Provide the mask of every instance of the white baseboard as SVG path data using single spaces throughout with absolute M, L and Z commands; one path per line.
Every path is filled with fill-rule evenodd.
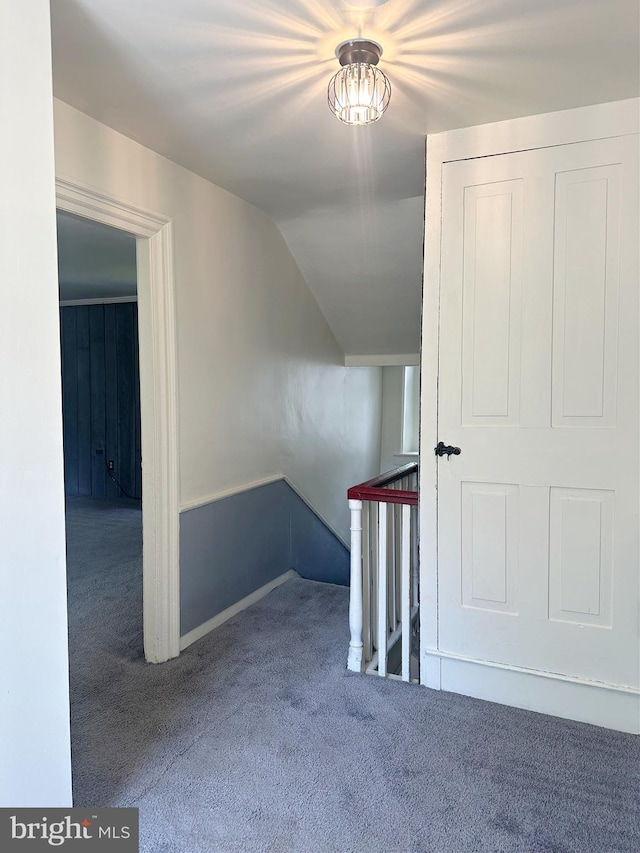
M 575 720 L 629 733 L 640 734 L 640 690 L 561 676 L 552 673 L 518 668 L 434 651 L 423 654 L 422 683 L 429 687 L 563 718 Z
M 292 578 L 299 577 L 295 570 L 289 570 L 237 602 L 180 638 L 180 652 L 245 609 L 256 603 L 274 589 Z

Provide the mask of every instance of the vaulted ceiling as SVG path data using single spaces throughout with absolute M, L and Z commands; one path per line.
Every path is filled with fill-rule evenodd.
M 636 96 L 639 91 L 639 3 L 635 0 L 312 0 L 56 0 L 52 3 L 54 86 L 57 97 L 258 206 L 276 221 L 343 350 L 349 354 L 417 352 L 419 345 L 425 135 L 442 130 Z M 367 127 L 342 126 L 326 107 L 326 85 L 338 66 L 334 48 L 352 36 L 378 40 L 384 51 L 380 65 L 393 85 L 391 107 L 379 122 Z

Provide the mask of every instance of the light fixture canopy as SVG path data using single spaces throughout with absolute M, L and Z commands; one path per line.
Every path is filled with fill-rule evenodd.
M 341 122 L 351 125 L 365 125 L 376 121 L 383 115 L 389 104 L 391 93 L 391 85 L 385 74 L 377 67 L 383 49 L 375 42 L 363 39 L 354 39 L 340 44 L 336 49 L 336 54 L 342 67 L 330 80 L 328 90 L 328 101 L 330 109 Z

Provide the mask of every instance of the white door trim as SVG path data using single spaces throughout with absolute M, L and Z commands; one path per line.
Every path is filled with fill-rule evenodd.
M 447 436 L 438 436 L 438 384 L 442 187 L 442 167 L 448 162 L 591 140 L 640 132 L 640 98 L 517 119 L 430 135 L 426 144 L 426 173 L 424 269 L 421 364 L 420 497 L 421 680 L 426 686 L 436 689 L 447 688 L 443 681 L 442 656 L 438 654 L 439 642 L 438 619 L 437 465 L 433 449 L 439 439 L 447 441 Z
M 443 162 L 468 159 L 600 139 L 638 133 L 640 121 L 640 99 L 633 98 L 625 100 L 531 116 L 432 134 L 427 137 L 428 146 L 438 142 Z M 429 161 L 429 153 L 427 149 L 427 165 Z
M 178 655 L 180 651 L 178 435 L 175 304 L 172 220 L 168 217 L 133 206 L 72 180 L 58 177 L 56 181 L 56 204 L 59 209 L 126 231 L 137 238 L 137 249 L 143 509 L 143 609 L 144 650 L 147 662 L 160 663 Z

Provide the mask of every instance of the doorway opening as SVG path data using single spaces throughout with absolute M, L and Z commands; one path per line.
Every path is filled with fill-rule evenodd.
M 179 612 L 179 530 L 176 362 L 172 221 L 166 216 L 136 207 L 73 181 L 57 178 L 56 183 L 56 198 L 58 211 L 117 229 L 135 238 L 140 385 L 140 424 L 142 515 L 144 534 L 142 546 L 143 602 L 143 640 L 145 659 L 152 663 L 160 663 L 179 654 L 180 627 Z M 112 473 L 118 479 L 114 460 Z M 108 466 L 111 456 L 103 461 Z
M 136 257 L 136 240 L 127 233 L 59 211 L 57 217 L 62 372 L 64 409 L 63 420 L 65 447 L 65 492 L 67 497 L 142 501 Z
M 143 653 L 142 622 L 142 495 L 139 366 L 135 238 L 122 231 L 60 211 L 57 216 L 62 381 L 70 651 L 73 661 L 80 643 L 84 658 L 91 657 L 94 663 L 107 649 L 127 658 L 140 658 Z M 72 666 L 72 673 L 85 667 Z

